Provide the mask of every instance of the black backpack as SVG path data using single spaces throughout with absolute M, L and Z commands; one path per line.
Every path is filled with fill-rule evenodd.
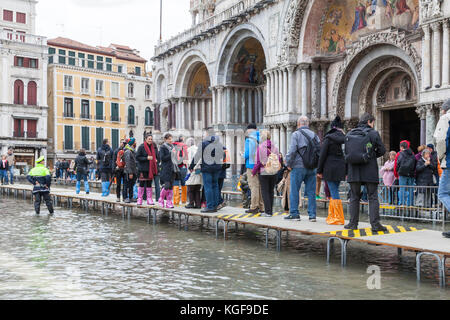
M 102 163 L 104 167 L 110 167 L 111 163 L 112 155 L 112 151 L 110 150 L 107 151 L 101 150 L 100 158 Z
M 399 176 L 413 177 L 414 175 L 415 170 L 416 166 L 416 159 L 413 153 L 409 155 L 405 152 L 403 152 L 401 161 L 399 165 L 398 172 Z
M 315 169 L 318 167 L 320 155 L 320 143 L 315 140 L 317 139 L 311 139 L 307 133 L 303 130 L 300 129 L 299 132 L 303 134 L 303 135 L 307 140 L 308 142 L 306 147 L 303 152 L 303 154 L 300 153 L 301 156 L 303 160 L 304 167 L 311 170 Z
M 347 163 L 355 165 L 360 165 L 367 164 L 373 157 L 373 146 L 370 137 L 369 132 L 372 130 L 368 128 L 355 128 L 349 132 L 346 136 L 345 141 L 345 159 Z

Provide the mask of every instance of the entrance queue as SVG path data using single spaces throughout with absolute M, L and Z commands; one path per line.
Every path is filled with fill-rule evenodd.
M 342 120 L 337 116 L 322 141 L 309 126 L 310 120 L 306 117 L 300 117 L 297 124 L 298 128 L 292 135 L 288 151 L 284 158 L 272 139 L 269 131 L 260 131 L 255 124 L 248 124 L 244 150 L 239 151 L 245 161 L 242 169 L 238 187 L 243 193 L 249 213 L 260 213 L 266 217 L 272 217 L 275 192 L 283 196 L 283 209 L 289 211 L 286 220 L 300 221 L 301 191 L 302 183 L 308 200 L 307 211 L 311 224 L 316 222 L 317 193 L 323 182 L 330 205 L 327 223 L 331 225 L 344 225 L 345 218 L 339 187 L 346 181 L 349 186 L 349 223 L 343 228 L 353 230 L 358 229 L 361 200 L 368 200 L 370 223 L 373 231 L 388 231 L 380 222 L 379 182 L 382 177 L 385 201 L 399 206 L 430 205 L 438 200 L 450 211 L 450 173 L 447 165 L 450 161 L 450 99 L 442 107 L 442 113 L 434 137 L 437 145 L 420 146 L 416 155 L 407 140 L 401 141 L 398 152 L 392 151 L 388 154 L 380 135 L 375 129 L 376 118 L 368 113 L 362 115 L 356 128 L 345 132 Z M 56 177 L 68 178 L 75 175 L 77 195 L 81 192 L 81 181 L 84 181 L 84 191 L 89 194 L 89 181 L 95 173 L 102 182 L 102 197 L 109 196 L 112 183 L 115 182 L 117 201 L 141 205 L 145 199 L 148 205 L 156 204 L 163 208 L 173 208 L 181 203 L 190 209 L 198 209 L 205 213 L 214 213 L 227 206 L 222 197 L 222 190 L 227 170 L 230 166 L 229 153 L 211 127 L 204 130 L 201 143 L 196 145 L 193 138 L 175 138 L 170 133 L 166 133 L 159 145 L 149 133 L 138 148 L 136 138 L 122 140 L 119 148 L 113 151 L 106 138 L 98 150 L 96 160 L 87 158 L 85 150 L 81 149 L 73 165 L 64 159 L 55 163 Z M 41 157 L 27 179 L 35 186 L 36 202 L 36 214 L 40 213 L 40 203 L 43 198 L 52 214 L 53 209 L 49 194 L 51 180 Z M 7 175 L 11 166 L 11 154 L 2 156 L 0 163 L 0 176 L 7 184 Z M 439 186 L 438 195 L 428 192 L 426 188 Z M 387 154 L 388 161 L 379 169 L 379 163 Z M 444 233 L 445 237 L 450 238 L 450 233 Z

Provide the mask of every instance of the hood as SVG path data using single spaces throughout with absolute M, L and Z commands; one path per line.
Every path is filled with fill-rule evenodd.
M 335 128 L 331 130 L 326 134 L 326 138 L 328 138 L 332 141 L 338 144 L 344 144 L 345 142 L 345 136 L 343 132 Z
M 211 143 L 215 141 L 216 141 L 216 137 L 214 136 L 210 136 L 206 138 L 207 143 L 208 142 L 212 142 Z
M 110 146 L 106 144 L 107 145 L 102 145 L 101 149 L 105 151 L 110 151 L 111 150 Z
M 403 151 L 403 152 L 408 155 L 410 156 L 414 156 L 414 153 L 413 152 L 410 148 Z
M 82 152 L 81 152 L 77 155 L 82 156 L 86 156 L 86 153 Z

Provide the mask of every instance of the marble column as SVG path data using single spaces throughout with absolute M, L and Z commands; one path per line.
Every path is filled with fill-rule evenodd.
M 312 64 L 311 77 L 311 117 L 315 119 L 316 119 L 320 117 L 320 97 L 319 80 L 320 82 L 319 76 L 319 72 L 318 65 L 314 64 L 313 66 Z
M 193 116 L 194 123 L 194 127 L 193 125 L 194 130 L 200 129 L 199 126 L 199 113 L 200 105 L 199 107 L 200 102 L 199 99 L 195 99 L 194 106 L 194 118 Z
M 169 102 L 168 109 L 168 130 L 171 130 L 172 126 L 172 104 L 173 103 Z
M 242 155 L 241 157 L 241 153 L 244 153 L 244 146 L 243 148 L 244 142 L 244 134 L 242 129 L 238 129 L 236 132 L 237 141 L 236 142 L 236 162 L 238 170 L 240 170 L 240 168 L 244 161 Z
M 278 125 L 274 128 L 274 132 L 275 136 L 273 137 L 273 141 L 278 148 L 280 148 L 280 126 Z
M 285 156 L 289 150 L 290 145 L 292 137 L 292 135 L 294 131 L 294 127 L 292 125 L 288 124 L 287 127 L 287 146 L 286 153 L 283 155 Z
M 247 113 L 246 111 L 247 105 L 247 101 L 246 94 L 247 90 L 244 88 L 242 88 L 241 91 L 241 118 L 242 124 L 248 124 L 249 122 L 247 118 L 246 117 Z
M 288 108 L 287 112 L 291 113 L 295 113 L 295 96 L 296 80 L 295 67 L 291 65 L 287 68 L 288 72 L 288 96 L 289 94 L 288 103 Z
M 271 92 L 270 88 L 271 84 L 270 79 L 270 73 L 268 72 L 266 72 L 266 92 L 267 110 L 267 114 L 270 114 L 270 103 L 269 103 L 271 100 Z
M 187 100 L 186 98 L 182 98 L 181 102 L 182 104 L 182 129 L 188 129 L 187 122 L 186 120 L 188 112 L 187 111 Z
M 239 88 L 234 88 L 234 120 L 233 122 L 237 124 L 238 122 L 239 124 Z
M 436 89 L 441 87 L 441 36 L 442 32 L 441 27 L 441 22 L 436 22 L 431 24 L 433 32 L 433 54 L 432 52 L 433 62 L 432 61 L 433 68 L 432 72 L 433 76 L 433 85 Z M 446 57 L 447 60 L 450 57 Z
M 278 95 L 279 93 L 278 99 L 279 97 L 278 104 L 277 113 L 279 113 L 283 112 L 284 108 L 284 106 L 283 99 L 284 101 L 283 94 L 283 72 L 280 68 L 277 72 L 278 74 Z
M 274 84 L 275 98 L 274 105 L 273 114 L 277 114 L 279 109 L 279 95 L 280 97 L 279 90 L 279 75 L 277 70 L 274 70 Z
M 307 76 L 308 78 L 308 70 L 306 66 L 303 66 L 301 71 L 302 75 L 302 96 L 301 111 L 301 115 L 303 116 L 307 116 L 308 114 L 308 94 L 307 90 L 308 86 L 307 80 L 308 82 Z
M 423 61 L 423 89 L 426 90 L 430 89 L 432 85 L 431 84 L 431 34 L 430 27 L 429 25 L 425 25 L 422 27 L 424 32 L 423 49 L 423 55 L 422 53 Z
M 284 155 L 286 154 L 287 145 L 287 141 L 286 128 L 283 124 L 280 128 L 280 144 L 279 148 L 280 152 Z
M 321 113 L 321 119 L 327 119 L 328 117 L 328 110 L 327 105 L 328 101 L 327 96 L 328 93 L 327 88 L 327 76 L 328 66 L 326 65 L 321 65 L 321 110 L 320 115 Z
M 301 93 L 302 73 L 302 69 L 298 66 L 296 70 L 296 76 L 295 95 L 295 107 L 294 112 L 298 114 L 301 114 L 302 93 Z
M 212 98 L 212 111 L 211 109 L 212 117 L 212 123 L 213 125 L 217 124 L 217 116 L 216 111 L 217 113 L 216 103 L 217 99 L 216 98 L 216 90 L 215 88 L 211 88 Z
M 443 57 L 442 64 L 443 62 L 442 70 L 443 74 L 442 75 L 442 85 L 447 87 L 450 83 L 450 59 L 449 61 L 450 53 L 450 21 L 448 20 L 444 20 L 443 25 Z
M 269 114 L 271 115 L 275 113 L 276 107 L 276 93 L 275 86 L 276 88 L 275 79 L 275 73 L 272 71 L 270 71 L 270 80 L 271 78 L 270 85 L 271 97 L 269 110 Z
M 282 70 L 283 76 L 283 108 L 282 110 L 284 113 L 289 111 L 289 107 L 290 105 L 289 101 L 288 84 L 288 70 L 289 69 L 285 68 Z
M 226 140 L 225 144 L 227 149 L 230 154 L 230 156 L 232 156 L 233 148 L 233 142 L 234 138 L 232 134 L 232 131 L 226 131 Z M 230 170 L 227 170 L 227 178 L 230 178 Z
M 223 112 L 224 107 L 223 104 L 223 87 L 220 86 L 218 89 L 217 109 L 218 124 L 222 124 L 224 123 Z
M 228 87 L 227 89 L 226 87 L 226 112 L 225 110 L 226 116 L 226 120 L 227 124 L 233 123 L 232 122 L 232 88 Z
M 248 110 L 247 108 L 248 114 L 248 122 L 249 124 L 254 122 L 253 115 L 254 104 L 253 103 L 253 90 L 251 89 L 247 89 L 248 99 Z
M 417 107 L 416 108 L 416 112 L 418 115 L 420 119 L 420 143 L 421 145 L 425 145 L 426 143 L 427 137 L 427 125 L 426 121 L 427 115 L 427 107 L 426 105 L 422 105 Z
M 262 87 L 261 86 L 258 90 L 259 94 L 259 98 L 258 119 L 258 123 L 263 123 L 264 121 L 264 88 Z
M 435 142 L 434 135 L 437 124 L 436 116 L 434 112 L 434 106 L 431 104 L 426 106 L 426 144 L 435 144 Z

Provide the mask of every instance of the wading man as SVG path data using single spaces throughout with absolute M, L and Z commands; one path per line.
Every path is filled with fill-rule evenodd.
M 42 155 L 36 162 L 36 166 L 28 173 L 27 180 L 34 186 L 33 193 L 35 197 L 35 210 L 36 214 L 40 214 L 40 206 L 43 198 L 45 202 L 51 216 L 54 212 L 53 205 L 51 198 L 50 198 L 51 174 L 48 168 L 45 167 L 44 162 L 45 159 Z

